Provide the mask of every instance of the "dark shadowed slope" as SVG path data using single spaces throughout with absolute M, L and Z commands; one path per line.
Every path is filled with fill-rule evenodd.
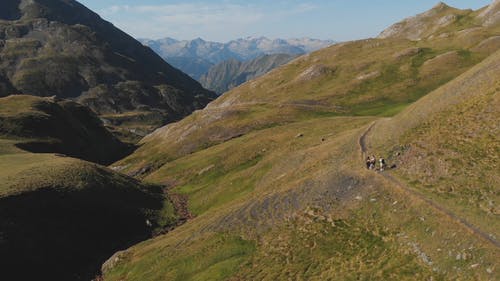
M 124 156 L 131 148 L 118 140 L 106 130 L 95 114 L 86 107 L 71 101 L 22 95 L 0 98 L 0 262 L 2 266 L 1 280 L 89 280 L 99 273 L 100 265 L 115 252 L 139 242 L 178 223 L 174 207 L 160 186 L 145 185 L 132 178 L 120 175 L 102 166 L 73 158 L 66 155 L 106 164 Z
M 170 208 L 159 187 L 144 185 L 133 179 L 119 175 L 103 167 L 76 159 L 49 154 L 11 153 L 2 154 L 0 158 L 0 259 L 2 266 L 1 280 L 77 280 L 88 281 L 99 273 L 100 265 L 115 252 L 150 237 L 155 229 L 165 223 Z M 151 222 L 149 226 L 147 220 Z
M 99 118 L 89 109 L 79 104 L 66 100 L 57 100 L 24 95 L 16 95 L 0 98 L 0 138 L 12 140 L 18 147 L 28 151 L 41 153 L 46 152 L 60 153 L 102 164 L 109 164 L 123 157 L 132 152 L 132 147 L 123 143 L 106 130 Z

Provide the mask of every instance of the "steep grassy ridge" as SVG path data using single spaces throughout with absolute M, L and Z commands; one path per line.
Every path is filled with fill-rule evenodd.
M 409 197 L 375 174 L 363 171 L 357 141 L 364 129 L 374 118 L 349 118 L 336 117 L 318 119 L 267 129 L 244 136 L 176 160 L 148 177 L 148 181 L 170 184 L 173 191 L 189 195 L 191 210 L 199 216 L 167 235 L 137 245 L 123 253 L 115 267 L 108 268 L 104 276 L 108 280 L 139 280 L 143 279 L 178 280 L 268 280 L 292 278 L 296 279 L 323 280 L 330 278 L 373 280 L 401 279 L 406 280 L 433 278 L 437 280 L 487 278 L 492 276 L 487 271 L 494 267 L 499 252 L 481 239 L 470 235 L 468 230 L 419 201 Z M 295 138 L 298 131 L 304 136 Z
M 380 122 L 374 127 L 369 139 L 374 150 L 384 150 L 392 154 L 399 152 L 401 156 L 393 158 L 400 166 L 396 174 L 420 191 L 445 205 L 473 223 L 479 226 L 498 239 L 500 226 L 498 222 L 500 194 L 498 188 L 498 157 L 500 149 L 499 130 L 498 126 L 500 101 L 500 84 L 498 78 L 500 71 L 500 53 L 498 52 L 482 63 L 443 87 L 423 98 L 395 117 Z

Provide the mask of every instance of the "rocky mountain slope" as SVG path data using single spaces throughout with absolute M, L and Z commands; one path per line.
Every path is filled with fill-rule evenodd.
M 136 111 L 160 114 L 164 122 L 175 120 L 205 106 L 214 96 L 189 77 L 166 63 L 153 52 L 76 1 L 70 0 L 49 1 L 45 0 L 7 0 L 0 3 L 0 92 L 0 96 L 20 93 L 41 96 L 56 96 L 62 98 L 70 98 L 88 106 L 98 114 L 119 114 Z
M 420 40 L 437 35 L 445 38 L 450 35 L 446 33 L 447 30 L 452 31 L 458 28 L 465 31 L 468 27 L 481 25 L 486 26 L 492 26 L 497 25 L 500 21 L 499 7 L 500 3 L 498 0 L 494 0 L 492 4 L 478 11 L 466 10 L 460 10 L 449 6 L 442 2 L 439 3 L 430 10 L 426 12 L 404 20 L 391 26 L 380 34 L 378 38 L 405 38 L 411 40 Z
M 171 38 L 167 38 L 158 40 L 140 39 L 142 43 L 150 47 L 168 62 L 198 80 L 202 75 L 207 73 L 209 68 L 224 61 L 232 59 L 240 61 L 248 61 L 267 54 L 283 54 L 298 55 L 308 53 L 328 46 L 334 43 L 333 41 L 312 39 L 308 38 L 283 40 L 285 39 L 278 39 L 272 40 L 265 37 L 254 38 L 249 37 L 230 41 L 229 43 L 210 42 L 199 38 L 192 40 L 187 40 L 179 41 Z
M 343 280 L 496 280 L 500 277 L 498 270 L 499 251 L 496 203 L 498 195 L 496 166 L 498 150 L 498 117 L 497 103 L 499 74 L 500 26 L 484 24 L 483 13 L 496 14 L 490 7 L 476 11 L 448 9 L 441 15 L 468 14 L 415 40 L 398 36 L 342 43 L 300 58 L 262 77 L 231 90 L 202 110 L 177 123 L 159 129 L 142 140 L 142 147 L 129 157 L 114 164 L 114 168 L 141 178 L 148 182 L 164 184 L 189 198 L 189 208 L 196 217 L 170 233 L 132 247 L 124 252 L 113 267 L 105 267 L 104 280 L 167 279 L 172 280 L 325 280 L 332 278 Z M 396 168 L 380 172 L 366 170 L 364 160 L 367 153 L 386 157 Z
M 229 90 L 238 86 L 248 81 L 263 75 L 279 66 L 287 63 L 296 57 L 295 55 L 281 54 L 275 54 L 273 55 L 265 55 L 252 60 L 243 62 L 233 59 L 222 62 L 210 68 L 207 73 L 200 77 L 200 82 L 204 87 L 213 91 L 219 94 L 223 94 Z

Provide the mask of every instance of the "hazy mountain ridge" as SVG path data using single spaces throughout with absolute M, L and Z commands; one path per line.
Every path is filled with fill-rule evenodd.
M 206 41 L 200 38 L 192 40 L 184 40 L 180 41 L 172 38 L 166 38 L 157 40 L 145 39 L 138 39 L 145 45 L 150 47 L 168 62 L 187 73 L 197 80 L 201 77 L 200 73 L 207 73 L 210 67 L 221 62 L 231 59 L 235 59 L 239 61 L 244 61 L 251 60 L 266 54 L 276 54 L 281 53 L 297 55 L 308 53 L 328 46 L 334 43 L 334 41 L 328 40 L 321 40 L 306 38 L 285 40 L 283 39 L 276 39 L 272 40 L 265 37 L 253 38 L 255 37 L 246 37 L 224 43 Z
M 297 55 L 281 54 L 274 54 L 272 55 L 265 55 L 249 61 L 242 62 L 235 59 L 231 59 L 220 63 L 210 68 L 207 73 L 200 77 L 200 83 L 206 88 L 214 91 L 219 94 L 223 94 L 229 90 L 257 77 L 261 76 L 277 67 L 287 63 L 297 57 Z

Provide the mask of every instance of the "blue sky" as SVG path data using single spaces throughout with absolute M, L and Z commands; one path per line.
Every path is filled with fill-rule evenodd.
M 80 0 L 80 2 L 96 12 L 102 17 L 136 38 L 156 38 L 171 37 L 178 39 L 192 39 L 200 37 L 206 40 L 226 42 L 233 39 L 251 36 L 266 36 L 270 38 L 288 38 L 309 37 L 342 41 L 373 37 L 388 26 L 406 17 L 428 10 L 439 2 L 435 0 L 276 0 L 255 0 L 251 1 L 235 0 L 197 0 L 193 1 L 167 0 Z M 471 8 L 476 9 L 488 5 L 493 0 L 450 0 L 444 2 L 458 8 Z

